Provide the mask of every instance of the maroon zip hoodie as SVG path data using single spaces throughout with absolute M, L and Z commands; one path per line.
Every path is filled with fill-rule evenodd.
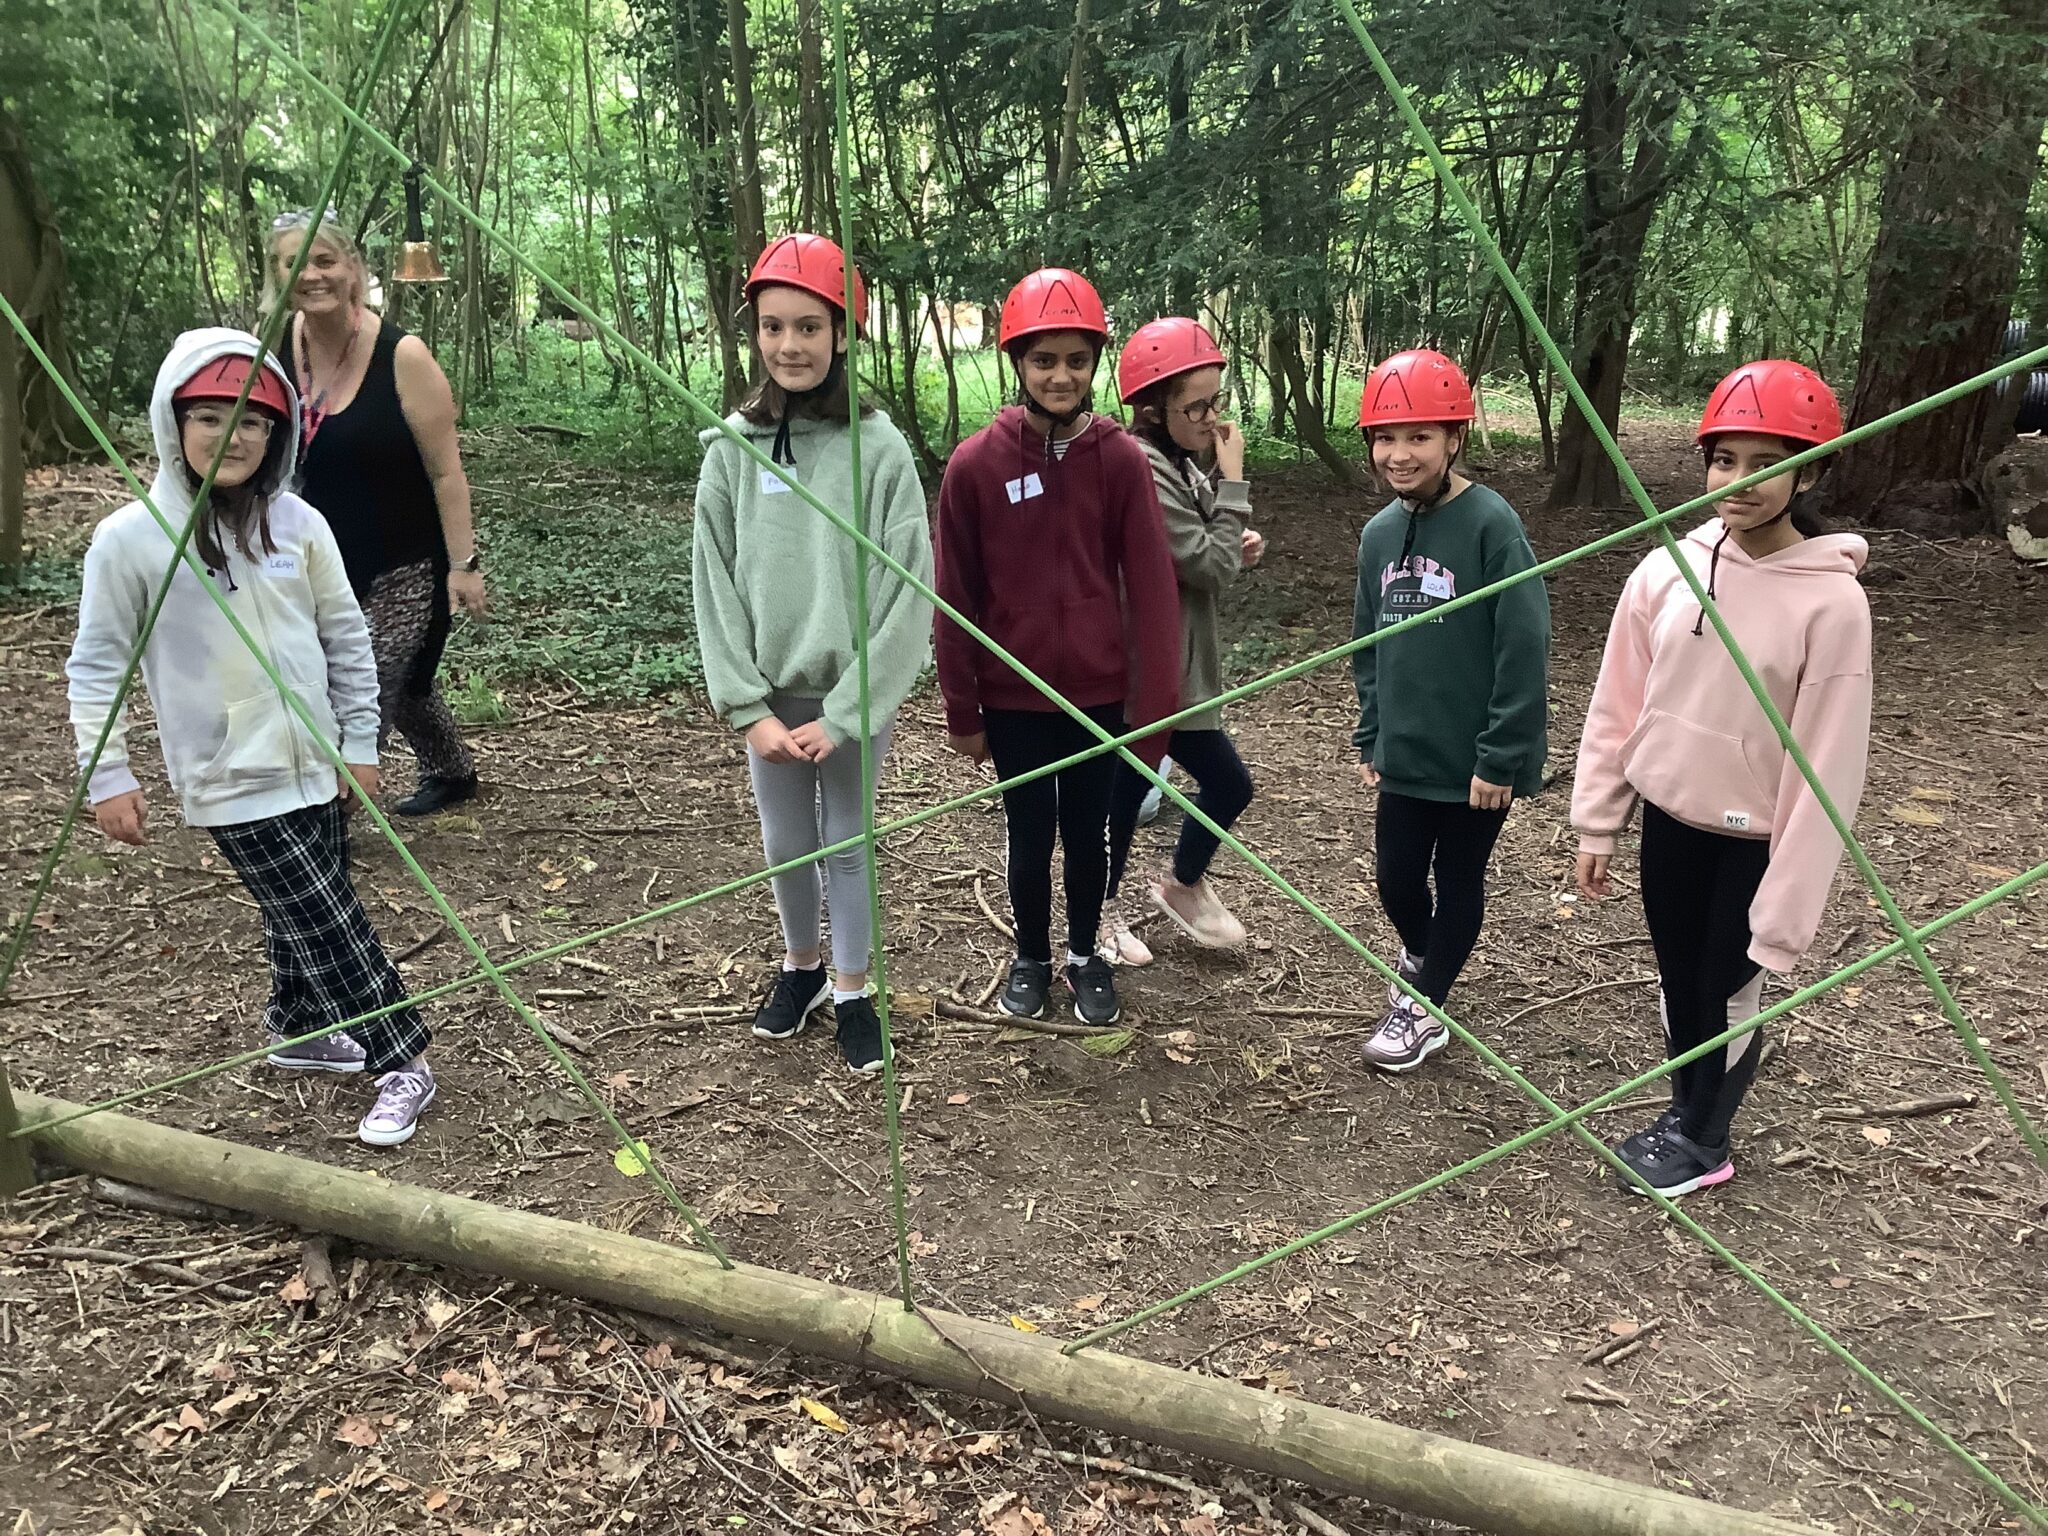
M 1179 708 L 1181 657 L 1178 587 L 1149 463 L 1135 439 L 1098 415 L 1055 459 L 1024 408 L 1012 405 L 953 452 L 942 481 L 935 534 L 936 591 L 1069 701 L 1084 707 L 1122 702 L 1131 727 L 1163 718 Z M 1055 705 L 943 613 L 935 619 L 935 651 L 949 734 L 968 737 L 983 731 L 983 707 L 1051 712 Z M 1163 734 L 1133 748 L 1155 764 L 1166 745 Z

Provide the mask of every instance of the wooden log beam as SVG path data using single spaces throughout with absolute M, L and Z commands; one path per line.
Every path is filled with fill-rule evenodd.
M 776 1345 L 794 1352 L 1002 1403 L 1026 1402 L 1035 1413 L 1501 1536 L 1819 1536 L 1814 1528 L 1559 1466 L 1102 1350 L 1064 1356 L 1056 1339 L 949 1313 L 906 1309 L 894 1298 L 746 1265 L 727 1271 L 693 1250 L 420 1188 L 104 1112 L 51 1130 L 36 1127 L 75 1110 L 64 1101 L 23 1093 L 18 1112 L 46 1157 L 69 1166 L 392 1251 Z

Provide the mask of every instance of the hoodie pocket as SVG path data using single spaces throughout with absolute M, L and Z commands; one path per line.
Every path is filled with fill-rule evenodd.
M 198 791 L 233 793 L 243 789 L 272 785 L 291 777 L 301 767 L 321 761 L 324 755 L 273 687 L 260 694 L 229 703 L 226 714 L 225 737 L 215 756 L 199 771 Z M 322 739 L 338 742 L 338 727 L 325 696 L 295 685 L 292 691 L 306 709 Z
M 1762 836 L 1771 832 L 1775 807 L 1773 793 L 1763 786 L 1742 740 L 1659 710 L 1648 710 L 1622 747 L 1622 767 L 1627 779 L 1645 799 L 1678 819 L 1705 830 Z

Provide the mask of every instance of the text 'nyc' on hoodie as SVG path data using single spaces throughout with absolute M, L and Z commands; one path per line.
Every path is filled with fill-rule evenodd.
M 1012 406 L 958 447 L 947 465 L 939 499 L 935 555 L 938 593 L 1068 700 L 1081 707 L 1124 703 L 1126 722 L 1137 727 L 1176 711 L 1181 687 L 1181 633 L 1176 576 L 1146 454 L 1128 432 L 1098 416 L 1055 458 L 1023 407 Z M 981 732 L 984 707 L 1049 712 L 1058 706 L 942 613 L 935 622 L 936 657 L 949 734 L 967 737 Z M 1156 737 L 1133 751 L 1156 762 L 1166 743 Z
M 221 538 L 227 569 L 202 577 L 181 560 L 141 660 L 142 679 L 153 702 L 166 768 L 188 824 L 205 827 L 244 823 L 326 803 L 337 797 L 337 772 L 207 591 L 218 591 L 346 763 L 377 763 L 378 686 L 368 630 L 326 519 L 298 495 L 281 491 L 268 504 L 272 548 L 265 548 L 252 523 L 246 555 L 226 528 Z M 144 502 L 136 500 L 99 523 L 86 556 L 78 633 L 68 664 L 70 711 L 82 772 L 113 706 L 116 690 L 175 546 Z M 159 462 L 150 498 L 167 523 L 181 532 L 194 504 L 171 399 L 176 386 L 222 355 L 256 356 L 256 338 L 236 330 L 210 327 L 181 334 L 159 370 L 149 411 Z M 95 804 L 135 789 L 124 706 L 115 720 L 88 789 Z M 287 424 L 284 481 L 290 480 L 299 444 L 296 393 L 275 360 L 265 359 L 295 407 Z
M 1667 549 L 1644 558 L 1627 581 L 1614 615 L 1580 748 L 1571 812 L 1583 852 L 1612 853 L 1639 796 L 1690 827 L 1771 843 L 1768 870 L 1750 908 L 1750 959 L 1773 972 L 1789 972 L 1814 940 L 1844 848 L 1716 633 Z M 1856 578 L 1869 556 L 1865 539 L 1851 534 L 1824 534 L 1755 560 L 1714 520 L 1690 532 L 1679 546 L 1720 612 L 1842 814 L 1853 820 L 1864 784 L 1871 706 L 1872 627 L 1867 599 Z

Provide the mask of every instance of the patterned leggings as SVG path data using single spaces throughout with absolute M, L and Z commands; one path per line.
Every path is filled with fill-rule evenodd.
M 417 758 L 421 777 L 464 779 L 475 776 L 475 763 L 435 679 L 445 628 L 437 630 L 437 618 L 445 625 L 446 594 L 433 561 L 425 561 L 387 571 L 374 580 L 363 605 L 373 645 L 380 689 L 380 751 L 394 727 L 402 734 Z

